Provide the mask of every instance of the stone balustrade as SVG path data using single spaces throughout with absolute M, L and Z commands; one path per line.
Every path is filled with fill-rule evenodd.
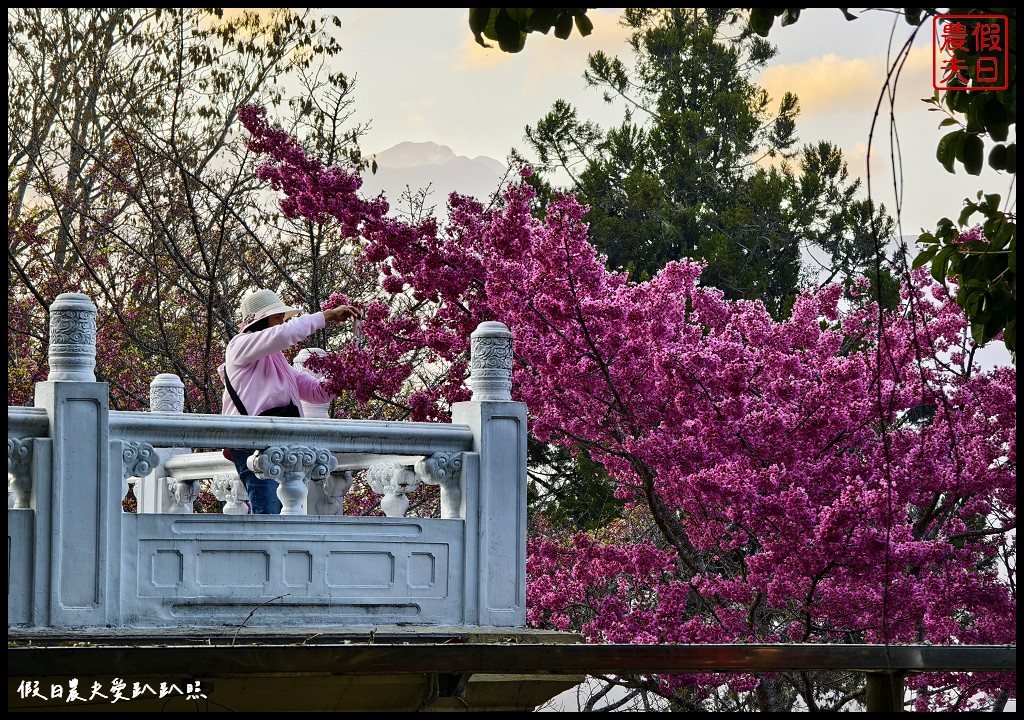
M 284 514 L 343 515 L 344 498 L 355 481 L 355 474 L 365 474 L 371 490 L 382 496 L 381 508 L 387 517 L 403 517 L 408 506 L 406 495 L 421 484 L 441 486 L 441 518 L 457 517 L 461 498 L 458 482 L 461 452 L 448 450 L 427 455 L 336 452 L 328 470 L 322 473 L 308 472 L 285 492 L 299 493 L 292 509 Z M 205 480 L 217 499 L 230 504 L 224 514 L 249 514 L 246 491 L 235 471 L 234 465 L 218 451 L 194 452 L 179 448 L 150 448 L 154 458 L 151 473 L 140 478 L 129 475 L 127 481 L 134 479 L 133 491 L 138 503 L 138 512 L 190 513 Z M 268 448 L 257 453 L 250 463 L 255 473 L 287 483 L 284 474 L 275 474 L 273 461 L 268 459 Z M 376 468 L 398 466 L 409 480 L 404 483 L 380 483 Z M 288 448 L 306 448 L 290 444 Z M 136 442 L 132 447 L 147 444 Z
M 501 323 L 483 323 L 471 337 L 471 400 L 453 406 L 453 423 L 424 423 L 184 414 L 184 384 L 173 374 L 159 374 L 151 383 L 150 412 L 110 411 L 107 385 L 95 380 L 95 307 L 85 295 L 67 292 L 51 303 L 50 377 L 36 386 L 35 408 L 9 408 L 9 627 L 204 627 L 234 624 L 293 626 L 391 624 L 523 627 L 525 623 L 526 465 L 526 407 L 510 399 L 512 336 Z M 286 511 L 277 516 L 248 516 L 242 485 L 217 447 L 254 448 L 253 471 L 278 480 Z M 342 513 L 343 500 L 358 475 L 381 494 L 385 517 L 348 517 Z M 440 518 L 404 518 L 405 494 L 420 484 L 440 485 Z M 191 503 L 202 480 L 225 502 L 223 514 L 191 513 Z M 138 491 L 139 513 L 123 513 L 120 503 L 130 484 Z

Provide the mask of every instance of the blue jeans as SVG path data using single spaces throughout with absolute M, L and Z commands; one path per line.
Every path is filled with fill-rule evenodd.
M 255 450 L 232 449 L 232 456 L 236 471 L 244 484 L 248 495 L 252 514 L 281 514 L 282 504 L 277 494 L 279 483 L 271 479 L 264 479 L 257 477 L 253 471 L 248 468 L 246 462 L 249 457 L 254 454 Z

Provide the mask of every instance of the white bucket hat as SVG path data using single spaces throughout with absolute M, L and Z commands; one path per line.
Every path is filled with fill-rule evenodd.
M 246 293 L 241 302 L 240 310 L 241 320 L 239 324 L 239 332 L 243 331 L 251 325 L 267 317 L 283 313 L 286 320 L 298 314 L 300 310 L 284 304 L 276 293 L 268 289 L 260 289 Z

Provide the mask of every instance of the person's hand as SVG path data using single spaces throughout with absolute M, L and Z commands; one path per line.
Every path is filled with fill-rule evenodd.
M 322 311 L 327 322 L 343 322 L 347 320 L 360 317 L 361 313 L 356 307 L 349 305 L 340 305 L 340 306 Z

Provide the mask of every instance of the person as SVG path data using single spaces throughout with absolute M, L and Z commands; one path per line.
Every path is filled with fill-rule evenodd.
M 284 304 L 276 293 L 268 289 L 257 289 L 246 294 L 241 301 L 239 332 L 227 343 L 224 363 L 217 368 L 224 387 L 222 415 L 270 415 L 302 417 L 301 402 L 326 403 L 334 397 L 316 378 L 293 367 L 282 352 L 330 323 L 339 323 L 359 317 L 359 311 L 354 306 L 346 305 L 307 315 L 299 315 L 299 309 Z M 278 484 L 275 480 L 258 478 L 246 463 L 255 449 L 230 449 L 224 453 L 230 456 L 249 496 L 252 514 L 279 514 L 283 505 L 277 495 Z

